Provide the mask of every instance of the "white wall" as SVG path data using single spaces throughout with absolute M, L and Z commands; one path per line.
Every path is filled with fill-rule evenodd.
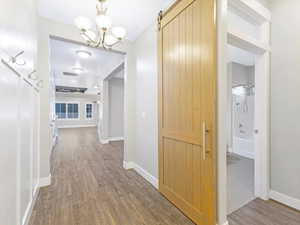
M 152 25 L 137 39 L 134 45 L 136 60 L 136 127 L 135 125 L 136 133 L 136 147 L 137 151 L 135 157 L 135 162 L 141 167 L 155 177 L 158 178 L 158 115 L 157 80 L 158 76 L 157 67 L 157 38 L 156 25 Z
M 254 80 L 255 76 L 254 71 L 254 66 L 246 66 L 238 63 L 232 62 L 231 64 L 232 72 L 231 70 L 232 76 L 232 87 L 239 85 L 248 84 L 255 84 Z
M 101 83 L 101 99 L 99 107 L 99 112 L 98 127 L 98 131 L 99 141 L 103 144 L 107 143 L 109 140 L 109 84 L 108 79 L 104 79 Z
M 300 66 L 299 62 L 300 56 L 300 31 L 299 26 L 300 16 L 299 12 L 300 6 L 300 1 L 296 0 L 274 0 L 271 5 L 272 17 L 272 44 L 271 67 L 271 189 L 277 192 L 293 198 L 298 199 L 298 208 L 300 211 L 300 152 L 299 148 L 300 132 L 300 107 L 299 100 L 300 96 L 299 92 L 300 82 Z
M 16 208 L 17 198 L 17 168 L 18 146 L 17 139 L 18 141 L 18 94 L 17 90 L 18 86 L 18 78 L 10 71 L 4 67 L 1 62 L 0 69 L 1 74 L 0 85 L 0 102 L 1 106 L 0 117 L 0 129 L 1 141 L 0 139 L 1 146 L 5 146 L 0 153 L 0 175 L 1 179 L 0 194 L 0 202 L 4 203 L 6 204 L 1 206 L 0 216 L 0 220 L 1 224 L 16 224 L 16 218 L 17 212 Z M 11 111 L 6 110 L 10 109 Z
M 26 76 L 36 67 L 37 49 L 37 26 L 36 3 L 34 0 L 26 0 L 22 1 L 12 0 L 8 1 L 4 0 L 0 0 L 1 9 L 0 20 L 0 58 L 7 61 L 9 56 L 13 56 L 22 51 L 25 53 L 20 57 L 26 61 L 26 65 L 21 67 L 11 63 L 7 66 L 0 61 L 0 103 L 1 107 L 0 112 L 0 144 L 2 147 L 0 153 L 0 176 L 1 180 L 0 189 L 0 224 L 18 225 L 25 224 L 30 214 L 32 204 L 38 193 L 38 178 L 39 170 L 38 161 L 39 147 L 38 149 L 39 117 L 38 111 L 39 103 L 39 94 L 32 85 L 36 84 Z
M 124 136 L 124 80 L 120 78 L 110 78 L 108 82 L 109 101 L 108 106 L 109 104 L 109 128 L 108 133 L 109 139 L 122 139 Z
M 100 143 L 105 144 L 112 140 L 119 140 L 124 139 L 124 135 L 126 135 L 126 132 L 124 132 L 124 127 L 126 123 L 125 113 L 126 107 L 125 101 L 126 103 L 124 80 L 124 72 L 125 72 L 123 67 L 117 67 L 114 71 L 107 76 L 107 78 L 102 81 L 101 90 L 101 99 L 99 117 L 98 128 Z
M 255 0 L 260 3 L 265 7 L 269 9 L 270 9 L 270 7 L 272 3 L 273 0 Z
M 101 97 L 97 96 L 83 95 L 70 94 L 66 94 L 56 93 L 56 100 L 54 100 L 58 103 L 66 103 L 70 102 L 79 103 L 79 119 L 57 119 L 56 122 L 56 126 L 59 128 L 78 127 L 93 126 L 97 126 L 98 114 L 98 106 L 97 101 L 99 101 Z M 86 119 L 86 104 L 93 104 L 93 118 L 91 119 Z

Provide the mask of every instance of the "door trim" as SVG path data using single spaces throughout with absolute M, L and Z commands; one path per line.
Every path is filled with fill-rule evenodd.
M 261 33 L 261 39 L 257 41 L 253 42 L 251 38 L 244 34 L 239 32 L 232 32 L 231 30 L 227 30 L 228 39 L 227 44 L 243 49 L 248 52 L 256 54 L 255 63 L 255 120 L 254 129 L 259 131 L 254 135 L 255 149 L 255 196 L 265 200 L 269 200 L 270 184 L 270 117 L 270 43 L 270 18 L 266 17 L 264 18 L 261 11 L 261 7 L 258 5 L 252 5 L 247 5 L 248 11 L 252 12 L 250 15 L 253 20 L 256 14 L 261 16 L 263 18 L 258 26 Z M 245 4 L 240 0 L 231 0 L 227 3 L 236 9 L 239 13 L 246 14 L 237 6 Z M 271 11 L 265 9 L 265 13 L 269 15 Z

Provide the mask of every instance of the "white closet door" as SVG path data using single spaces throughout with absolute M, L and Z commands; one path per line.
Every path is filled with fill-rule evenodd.
M 18 83 L 20 78 L 6 66 L 0 62 L 0 147 L 0 182 L 1 180 L 0 189 L 0 225 L 13 225 L 17 224 L 17 167 L 18 145 Z
M 32 201 L 32 178 L 33 174 L 32 169 L 32 138 L 33 132 L 32 123 L 33 125 L 32 118 L 33 111 L 32 108 L 33 102 L 32 87 L 24 81 L 21 83 L 20 108 L 20 124 L 21 128 L 20 133 L 20 190 L 21 196 L 20 200 L 22 201 L 20 203 L 21 217 L 23 221 L 25 216 L 31 201 Z

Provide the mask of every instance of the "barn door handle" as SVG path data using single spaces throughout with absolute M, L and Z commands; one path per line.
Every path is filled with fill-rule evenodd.
M 209 131 L 206 127 L 206 122 L 203 122 L 202 133 L 203 131 L 202 135 L 203 139 L 203 160 L 206 160 L 206 154 L 208 151 L 206 149 L 206 135 L 207 135 Z

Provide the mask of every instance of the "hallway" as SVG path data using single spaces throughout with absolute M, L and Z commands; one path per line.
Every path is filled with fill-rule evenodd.
M 96 128 L 83 128 L 81 129 L 60 129 L 58 144 L 53 153 L 52 160 L 52 185 L 41 190 L 31 218 L 30 225 L 130 225 L 193 225 L 193 223 L 187 218 L 175 207 L 159 194 L 156 189 L 133 170 L 125 171 L 122 166 L 123 160 L 123 145 L 120 141 L 105 145 L 98 144 Z

